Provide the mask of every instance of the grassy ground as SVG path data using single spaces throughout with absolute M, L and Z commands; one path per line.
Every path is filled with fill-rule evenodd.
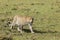
M 11 37 L 14 38 L 11 40 L 60 40 L 59 36 L 60 38 L 60 0 L 0 0 L 0 35 L 1 37 L 5 35 L 5 36 L 9 36 L 11 33 Z M 7 18 L 12 16 L 17 15 L 15 14 L 22 15 L 30 16 L 34 17 L 34 21 L 33 26 L 35 33 L 33 34 L 30 33 L 28 26 L 25 26 L 23 31 L 25 32 L 21 35 L 16 29 L 16 28 L 11 31 L 9 29 L 10 27 L 6 24 L 8 19 Z M 26 28 L 25 29 L 25 27 L 26 27 Z M 7 40 L 7 39 L 6 38 L 6 40 Z

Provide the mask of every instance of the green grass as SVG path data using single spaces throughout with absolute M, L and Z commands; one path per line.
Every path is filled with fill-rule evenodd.
M 59 35 L 60 31 L 60 0 L 0 0 L 0 35 L 3 35 L 1 34 L 5 35 L 9 35 L 11 32 L 11 35 L 13 39 L 14 40 L 60 40 L 59 36 L 60 38 L 60 33 Z M 10 28 L 7 24 L 8 19 L 6 18 L 11 17 L 17 14 L 19 15 L 32 16 L 34 19 L 33 27 L 35 32 L 34 34 L 31 34 L 28 27 L 26 26 L 25 26 L 23 31 L 25 32 L 21 35 L 16 29 L 13 29 L 10 33 L 9 29 L 10 31 L 9 27 Z

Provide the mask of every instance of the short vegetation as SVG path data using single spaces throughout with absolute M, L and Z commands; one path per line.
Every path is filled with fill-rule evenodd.
M 60 40 L 60 0 L 0 0 L 0 40 Z M 8 19 L 9 21 L 11 17 L 12 18 L 14 15 L 18 15 L 31 16 L 34 18 L 33 27 L 35 33 L 33 34 L 31 33 L 27 25 L 24 27 L 23 32 L 25 33 L 21 34 L 21 33 L 17 31 L 17 26 L 13 27 L 13 29 L 12 30 L 8 29 L 10 28 L 8 23 Z

